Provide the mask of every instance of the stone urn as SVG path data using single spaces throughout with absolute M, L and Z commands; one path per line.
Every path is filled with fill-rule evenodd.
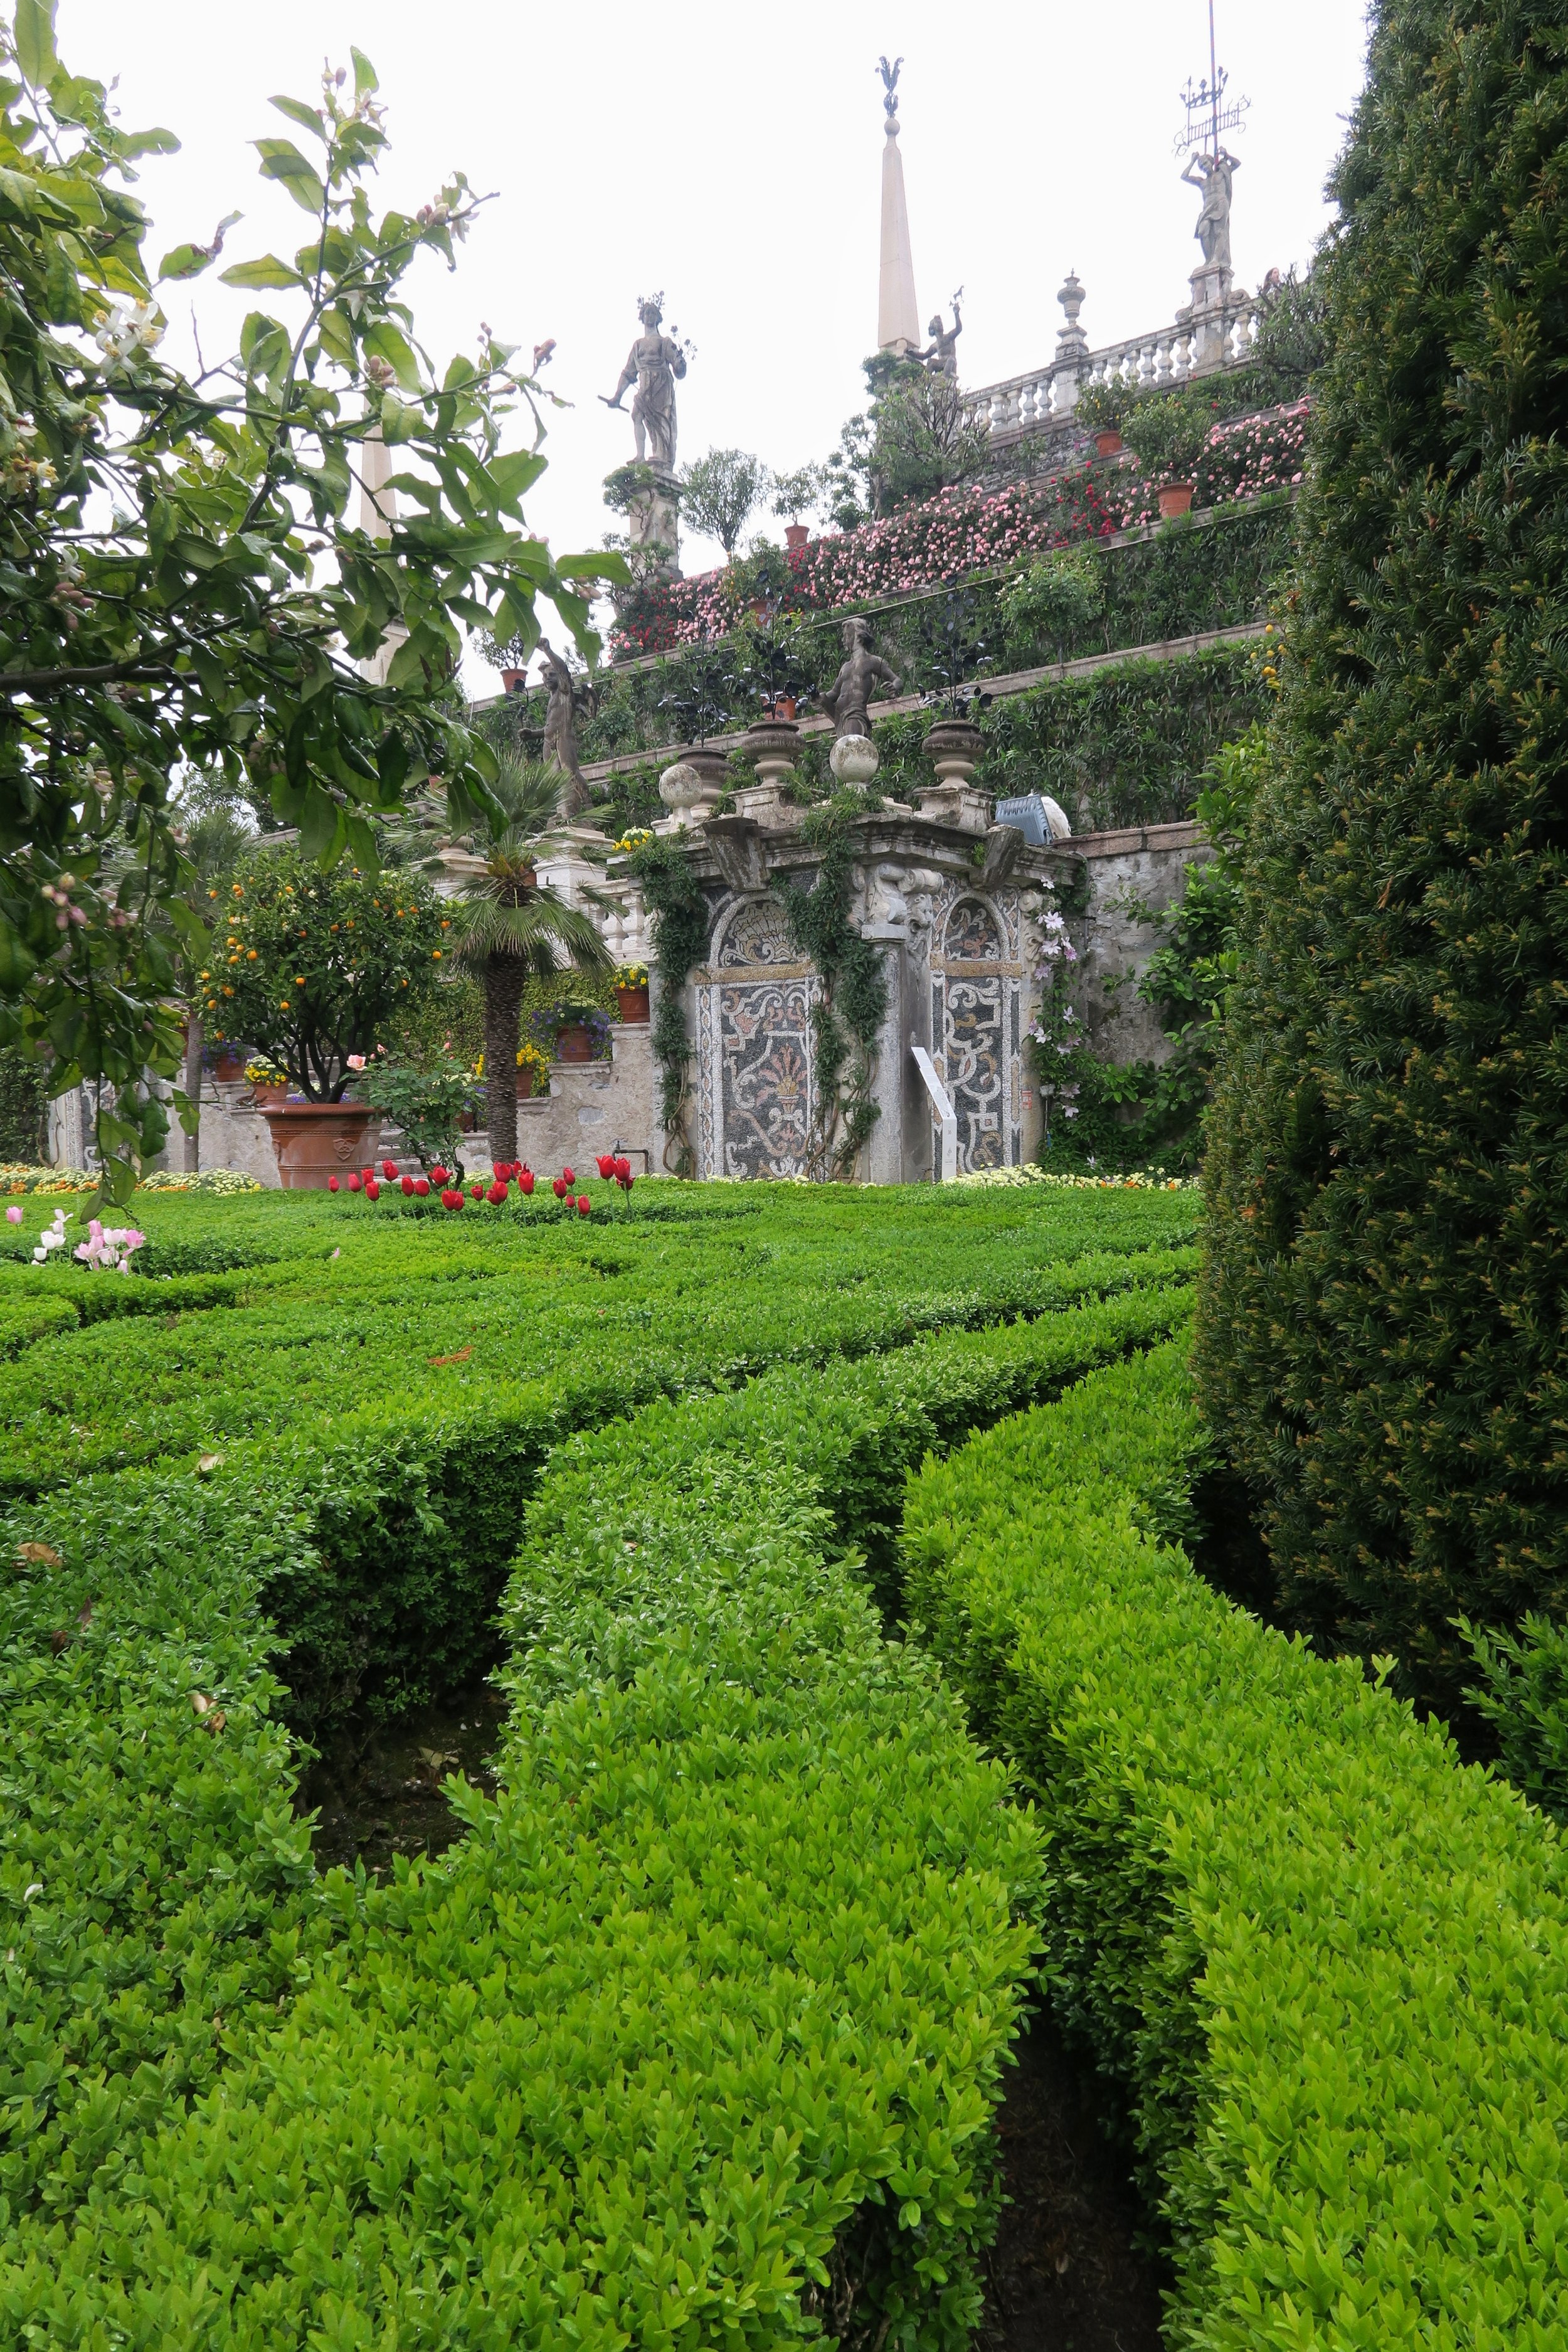
M 868 736 L 848 735 L 837 738 L 829 751 L 829 766 L 836 780 L 843 785 L 862 786 L 870 782 L 879 769 L 879 752 L 874 740 Z
M 759 784 L 776 789 L 793 772 L 800 743 L 800 728 L 794 719 L 775 716 L 761 719 L 748 729 L 740 746 L 743 755 L 754 767 Z
M 980 729 L 971 721 L 958 719 L 942 719 L 929 730 L 924 740 L 924 749 L 942 783 L 966 783 L 973 773 L 983 753 L 983 740 Z
M 1158 496 L 1160 513 L 1163 520 L 1173 520 L 1186 515 L 1192 509 L 1195 488 L 1189 483 L 1165 485 L 1159 489 Z
M 299 1102 L 262 1108 L 261 1114 L 268 1122 L 282 1189 L 327 1189 L 329 1178 L 359 1169 L 365 1160 L 367 1138 L 380 1129 L 382 1114 L 362 1104 Z
M 662 772 L 658 786 L 660 796 L 674 824 L 700 824 L 713 812 L 729 783 L 727 761 L 723 754 L 700 749 L 691 751 Z

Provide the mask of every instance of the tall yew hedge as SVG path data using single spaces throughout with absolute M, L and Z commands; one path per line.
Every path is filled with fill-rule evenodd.
M 1373 17 L 1368 81 L 1334 184 L 1342 217 L 1322 263 L 1335 352 L 1318 385 L 1314 466 L 1300 508 L 1299 577 L 1275 734 L 1276 758 L 1245 851 L 1245 940 L 1208 1157 L 1209 1247 L 1197 1352 L 1202 1391 L 1221 1438 L 1257 1487 L 1286 1614 L 1331 1645 L 1395 1654 L 1406 1689 L 1447 1707 L 1474 1676 L 1453 1616 L 1499 1622 L 1568 1609 L 1568 15 L 1563 0 L 1383 0 Z

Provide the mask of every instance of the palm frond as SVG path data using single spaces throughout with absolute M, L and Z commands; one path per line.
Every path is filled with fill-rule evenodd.
M 466 966 L 481 968 L 494 957 L 518 961 L 541 977 L 561 968 L 557 950 L 563 950 L 569 962 L 582 970 L 600 971 L 609 969 L 613 961 L 589 916 L 567 905 L 551 888 L 542 885 L 514 904 L 497 894 L 485 877 L 469 887 L 472 894 L 449 901 L 453 954 Z

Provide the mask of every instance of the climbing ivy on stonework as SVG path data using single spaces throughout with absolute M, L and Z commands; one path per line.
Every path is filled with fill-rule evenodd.
M 873 1097 L 877 1042 L 887 1007 L 887 986 L 879 956 L 850 922 L 855 823 L 872 804 L 862 792 L 842 792 L 805 815 L 801 829 L 803 839 L 821 854 L 813 886 L 781 879 L 776 890 L 793 941 L 813 961 L 823 985 L 812 1010 L 817 1106 L 808 1149 L 807 1174 L 849 1176 L 880 1112 Z
M 695 1173 L 695 1158 L 687 1126 L 692 1048 L 680 1002 L 689 973 L 707 952 L 710 910 L 690 867 L 687 848 L 677 838 L 662 835 L 645 844 L 630 857 L 629 869 L 641 885 L 650 921 L 655 969 L 660 982 L 650 1038 L 660 1070 L 659 1121 L 666 1133 L 665 1161 L 671 1173 L 687 1178 Z

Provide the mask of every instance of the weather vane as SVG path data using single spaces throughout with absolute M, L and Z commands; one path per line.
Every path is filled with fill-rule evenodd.
M 1174 154 L 1194 154 L 1206 146 L 1209 153 L 1217 156 L 1223 133 L 1240 131 L 1251 102 L 1247 97 L 1227 99 L 1228 77 L 1216 62 L 1214 0 L 1209 0 L 1208 10 L 1211 61 L 1209 74 L 1194 86 L 1190 78 L 1180 96 L 1185 113 L 1185 124 L 1172 145 Z

